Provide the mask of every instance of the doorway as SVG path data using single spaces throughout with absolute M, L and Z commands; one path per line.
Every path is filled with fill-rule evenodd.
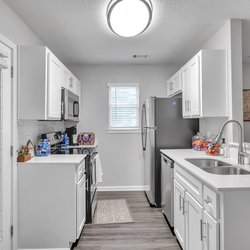
M 14 202 L 14 196 L 16 199 L 16 191 L 15 191 L 13 178 L 16 170 L 14 171 L 15 162 L 13 158 L 14 144 L 14 119 L 14 82 L 15 84 L 14 77 L 13 66 L 15 62 L 16 50 L 15 45 L 0 35 L 0 250 L 10 250 L 17 246 L 16 245 L 13 240 L 13 230 L 14 220 L 16 220 L 16 216 L 14 216 L 14 206 L 16 206 L 16 202 Z

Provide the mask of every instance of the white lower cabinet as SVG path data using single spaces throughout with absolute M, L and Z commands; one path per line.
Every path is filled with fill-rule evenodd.
M 184 208 L 185 216 L 185 230 L 186 240 L 185 249 L 188 250 L 200 250 L 202 249 L 203 239 L 204 238 L 203 231 L 204 225 L 202 217 L 203 213 L 203 208 L 187 191 L 185 194 Z
M 86 219 L 86 175 L 84 174 L 78 182 L 77 185 L 77 219 L 76 217 L 77 225 L 77 239 L 79 238 L 82 230 L 84 226 Z
M 205 211 L 204 212 L 203 217 L 203 221 L 205 226 L 204 237 L 204 245 L 203 249 L 206 250 L 218 250 L 219 248 L 219 222 L 218 222 L 211 216 Z
M 46 163 L 22 163 L 18 164 L 18 249 L 70 249 L 79 238 L 85 223 L 86 213 L 86 184 L 85 165 L 85 159 L 79 164 L 54 162 Z
M 175 163 L 174 174 L 174 229 L 177 239 L 184 250 L 219 250 L 220 243 L 219 238 L 219 222 L 217 221 L 218 217 L 217 194 L 215 192 L 204 185 L 200 181 L 176 164 Z
M 174 184 L 174 230 L 177 238 L 180 244 L 184 250 L 219 250 L 219 222 L 217 221 L 205 211 L 203 206 L 177 181 L 175 179 Z
M 184 202 L 185 189 L 176 181 L 174 181 L 174 230 L 177 238 L 181 246 L 184 248 L 185 244 L 185 223 L 183 206 Z

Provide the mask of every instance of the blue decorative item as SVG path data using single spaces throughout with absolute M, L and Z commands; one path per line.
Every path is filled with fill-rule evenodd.
M 40 139 L 40 142 L 37 144 L 36 149 L 36 156 L 48 156 L 50 153 L 50 146 L 47 139 Z

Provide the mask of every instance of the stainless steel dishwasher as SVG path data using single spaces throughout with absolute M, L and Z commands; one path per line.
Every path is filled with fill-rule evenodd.
M 161 154 L 161 203 L 162 211 L 166 218 L 171 228 L 173 229 L 174 225 L 174 161 L 173 161 L 169 158 L 163 154 Z

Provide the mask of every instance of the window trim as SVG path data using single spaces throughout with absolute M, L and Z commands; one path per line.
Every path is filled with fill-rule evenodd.
M 139 83 L 109 83 L 107 84 L 108 90 L 108 129 L 106 129 L 107 134 L 108 133 L 121 134 L 137 134 L 141 133 L 140 126 L 140 102 L 139 87 Z M 120 127 L 116 128 L 114 127 L 110 127 L 111 122 L 110 107 L 111 109 L 110 100 L 110 88 L 113 87 L 133 87 L 138 88 L 137 94 L 138 102 L 138 106 L 133 106 L 136 108 L 138 108 L 138 127 L 123 127 L 125 128 Z

